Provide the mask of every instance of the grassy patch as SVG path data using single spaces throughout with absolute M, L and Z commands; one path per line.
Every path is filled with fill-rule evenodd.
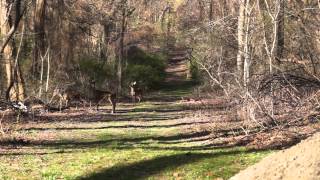
M 60 132 L 59 139 L 54 142 L 41 145 L 32 145 L 23 148 L 26 150 L 10 155 L 4 155 L 0 157 L 0 179 L 109 179 L 174 179 L 180 177 L 184 179 L 210 179 L 216 177 L 228 178 L 240 170 L 253 163 L 265 156 L 269 152 L 251 152 L 241 148 L 219 149 L 211 148 L 202 148 L 198 143 L 185 143 L 185 142 L 170 144 L 163 143 L 166 139 L 158 137 L 173 137 L 179 128 L 170 128 L 162 130 L 156 128 L 152 129 L 112 129 L 103 130 L 75 130 L 71 132 Z M 77 138 L 72 138 L 72 134 L 77 134 Z M 199 147 L 193 151 L 194 146 Z
M 188 116 L 184 107 L 173 102 L 168 103 L 149 101 L 138 104 L 130 111 L 111 116 L 102 114 L 92 115 L 82 115 L 77 121 L 71 117 L 63 121 L 29 124 L 28 128 L 22 129 L 18 132 L 31 141 L 26 144 L 0 146 L 0 179 L 8 180 L 15 179 L 44 179 L 48 180 L 65 179 L 183 179 L 213 179 L 218 177 L 229 178 L 240 170 L 268 155 L 269 151 L 252 152 L 240 147 L 225 148 L 221 147 L 211 147 L 204 141 L 192 140 L 208 134 L 193 134 L 187 128 L 193 124 L 182 116 Z M 174 95 L 182 96 L 188 92 L 178 93 L 174 90 L 160 92 L 168 97 Z M 131 106 L 123 104 L 123 108 Z

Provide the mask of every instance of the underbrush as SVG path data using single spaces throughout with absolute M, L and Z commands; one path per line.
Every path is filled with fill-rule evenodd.
M 216 134 L 213 138 L 215 142 L 230 145 L 244 145 L 256 149 L 281 149 L 291 146 L 312 135 L 320 129 L 320 84 L 318 80 L 310 78 L 284 74 L 267 76 L 263 80 L 258 81 L 260 85 L 252 91 L 243 93 L 239 98 L 239 94 L 232 96 L 221 96 L 222 104 L 229 104 L 228 108 L 222 111 L 210 110 L 199 113 L 205 118 L 211 118 L 211 125 L 201 128 Z M 208 103 L 208 105 L 216 106 L 218 105 Z

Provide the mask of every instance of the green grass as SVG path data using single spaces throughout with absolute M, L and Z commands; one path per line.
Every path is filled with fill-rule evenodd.
M 19 155 L 10 155 L 1 157 L 0 168 L 0 179 L 76 179 L 80 178 L 87 179 L 159 179 L 163 178 L 168 179 L 175 179 L 176 176 L 185 179 L 210 179 L 216 177 L 228 178 L 245 167 L 255 162 L 267 154 L 269 152 L 253 152 L 247 151 L 243 148 L 215 149 L 199 148 L 196 150 L 191 149 L 193 144 L 185 143 L 181 143 L 173 145 L 167 145 L 155 140 L 151 139 L 152 136 L 156 137 L 160 134 L 170 134 L 172 130 L 161 131 L 156 129 L 152 131 L 143 132 L 133 129 L 128 131 L 123 131 L 113 130 L 106 132 L 95 131 L 81 132 L 74 131 L 73 133 L 89 133 L 98 138 L 90 141 L 80 140 L 74 140 L 70 141 L 62 140 L 60 145 L 53 145 L 32 147 L 26 152 Z M 36 153 L 39 150 L 49 154 Z
M 184 109 L 173 103 L 168 105 L 165 103 L 145 102 L 138 105 L 131 111 L 114 116 L 107 115 L 96 121 L 91 121 L 89 117 L 87 121 L 72 121 L 72 116 L 69 120 L 49 123 L 33 123 L 31 128 L 19 131 L 32 141 L 28 144 L 23 146 L 6 146 L 0 152 L 0 179 L 8 180 L 15 179 L 43 179 L 47 180 L 66 179 L 191 179 L 212 179 L 220 177 L 226 179 L 270 153 L 270 151 L 249 151 L 242 147 L 235 147 L 229 148 L 208 146 L 205 141 L 193 141 L 193 138 L 202 135 L 186 136 L 191 133 L 185 124 L 187 120 L 178 119 L 185 114 Z M 173 108 L 177 111 L 160 112 L 153 110 Z M 165 91 L 166 95 L 170 96 L 170 91 Z M 176 94 L 174 89 L 171 93 Z M 123 104 L 121 108 L 125 109 Z

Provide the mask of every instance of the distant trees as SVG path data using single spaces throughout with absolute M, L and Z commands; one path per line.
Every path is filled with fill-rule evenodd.
M 229 94 L 234 91 L 249 91 L 255 86 L 257 75 L 266 75 L 299 68 L 311 75 L 318 76 L 320 47 L 319 34 L 319 4 L 318 0 L 302 1 L 292 0 L 288 1 L 282 0 L 242 0 L 238 1 L 214 0 L 149 1 L 139 0 L 116 0 L 112 1 L 94 0 L 65 0 L 49 1 L 45 0 L 25 1 L 17 0 L 11 1 L 1 0 L 1 36 L 0 47 L 3 65 L 0 72 L 6 83 L 2 90 L 3 95 L 8 91 L 12 99 L 17 99 L 18 94 L 38 94 L 44 85 L 47 90 L 62 83 L 73 82 L 80 84 L 86 83 L 90 79 L 97 79 L 99 84 L 121 92 L 126 82 L 126 69 L 131 65 L 127 62 L 130 47 L 136 46 L 145 51 L 154 52 L 164 52 L 170 48 L 177 46 L 193 49 L 192 53 L 194 64 L 198 64 L 208 76 L 204 76 L 204 82 Z
M 178 9 L 178 35 L 180 44 L 186 44 L 193 49 L 191 60 L 196 63 L 204 75 L 202 81 L 206 88 L 211 88 L 212 92 L 240 99 L 248 119 L 254 119 L 257 112 L 264 114 L 274 122 L 275 111 L 280 111 L 282 103 L 289 102 L 281 98 L 292 98 L 297 98 L 294 94 L 298 92 L 302 95 L 301 89 L 300 78 L 310 82 L 314 79 L 319 81 L 319 43 L 320 11 L 318 1 L 314 0 L 308 1 L 286 0 L 250 0 L 228 1 L 223 0 L 213 1 L 190 0 L 184 2 Z M 291 82 L 291 87 L 287 87 L 287 82 Z M 309 84 L 306 89 L 315 87 Z M 206 12 L 209 13 L 203 17 Z
M 153 34 L 160 34 L 156 27 L 160 26 L 160 17 L 165 6 L 166 2 L 162 2 L 152 3 L 148 1 L 117 0 L 113 1 L 109 1 L 99 0 L 95 1 L 79 0 L 75 1 L 69 0 L 59 0 L 55 1 L 39 0 L 32 1 L 28 0 L 23 1 L 19 0 L 8 1 L 1 0 L 1 34 L 0 45 L 2 61 L 2 67 L 0 73 L 4 75 L 2 80 L 7 84 L 2 83 L 1 95 L 10 94 L 10 99 L 24 99 L 22 94 L 35 95 L 41 97 L 43 93 L 42 89 L 51 90 L 56 86 L 70 82 L 81 84 L 88 82 L 88 79 L 97 79 L 99 84 L 108 88 L 116 90 L 120 93 L 124 84 L 126 78 L 124 74 L 128 65 L 127 60 L 127 53 L 130 46 L 139 46 L 140 40 L 148 43 L 148 48 L 150 47 L 152 38 L 148 38 Z M 150 32 L 144 31 L 139 34 L 138 27 L 149 27 Z M 88 68 L 99 65 L 99 69 L 95 70 L 85 70 L 85 63 Z
M 223 65 L 228 66 L 228 72 L 236 75 L 239 82 L 243 87 L 247 87 L 251 84 L 250 79 L 256 74 L 272 73 L 286 71 L 290 68 L 295 69 L 293 66 L 297 66 L 302 67 L 299 63 L 303 58 L 304 64 L 312 65 L 303 67 L 306 70 L 319 63 L 319 59 L 314 56 L 319 53 L 320 49 L 306 42 L 313 42 L 317 41 L 316 29 L 314 25 L 319 25 L 319 14 L 316 13 L 319 9 L 317 1 L 293 1 L 278 0 L 274 1 L 266 0 L 260 1 L 252 0 L 230 1 L 218 0 L 220 1 L 210 1 L 192 0 L 183 2 L 178 12 L 179 16 L 180 33 L 186 42 L 190 42 L 198 56 L 198 61 L 207 64 L 213 74 L 216 74 L 215 79 L 219 79 L 217 75 L 226 70 L 222 69 Z M 222 48 L 223 54 L 219 54 L 217 50 L 218 46 Z M 197 16 L 199 21 L 194 21 L 192 16 Z M 304 46 L 304 53 L 298 48 Z M 208 12 L 207 18 L 201 17 Z M 306 15 L 311 19 L 305 20 Z M 295 53 L 294 49 L 298 51 L 301 53 Z M 304 42 L 299 40 L 306 38 Z M 289 60 L 291 63 L 288 67 Z M 220 59 L 224 59 L 221 63 Z M 317 68 L 313 68 L 315 72 Z

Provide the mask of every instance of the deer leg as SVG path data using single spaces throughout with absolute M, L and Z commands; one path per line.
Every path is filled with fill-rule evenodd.
M 110 113 L 114 114 L 116 111 L 116 102 L 113 102 L 112 107 L 112 112 Z
M 68 99 L 66 99 L 65 102 L 65 106 L 68 107 Z
M 62 96 L 59 96 L 59 110 L 61 113 L 62 105 Z
M 83 99 L 81 99 L 81 100 L 83 104 L 83 108 L 85 108 L 86 107 L 86 103 L 88 103 Z
M 116 100 L 110 97 L 109 96 L 108 100 L 112 106 L 111 114 L 115 113 L 116 105 Z
M 112 112 L 113 114 L 113 103 L 111 98 L 109 97 L 108 96 L 108 100 L 112 106 L 111 114 Z
M 99 101 L 96 106 L 96 111 L 99 111 L 99 107 L 100 101 Z
M 99 104 L 105 100 L 106 96 L 105 96 L 99 101 L 98 102 L 97 106 L 97 110 L 98 112 L 98 108 Z
M 136 97 L 134 95 L 132 98 L 132 103 L 134 103 L 135 105 L 136 101 Z
M 101 102 L 106 98 L 104 96 L 102 99 L 98 101 L 96 108 L 98 108 L 95 110 L 99 111 L 99 106 Z

